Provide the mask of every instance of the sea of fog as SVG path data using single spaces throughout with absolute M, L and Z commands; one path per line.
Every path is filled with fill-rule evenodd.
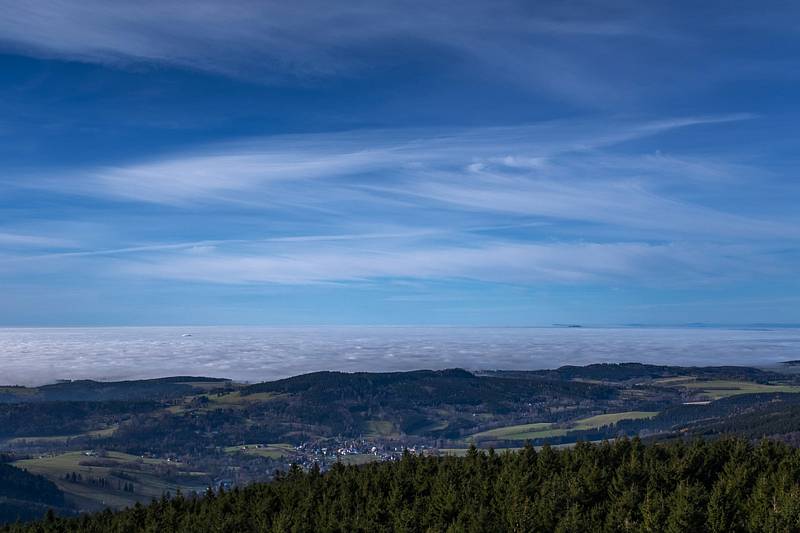
M 769 365 L 789 359 L 800 359 L 800 329 L 630 328 L 545 328 L 375 327 L 128 327 L 120 328 L 0 328 L 0 384 L 36 385 L 63 379 L 121 380 L 181 375 L 225 377 L 241 381 L 255 382 L 322 370 L 357 371 L 389 371 L 459 367 L 470 369 L 536 369 L 601 362 L 635 362 L 686 365 Z

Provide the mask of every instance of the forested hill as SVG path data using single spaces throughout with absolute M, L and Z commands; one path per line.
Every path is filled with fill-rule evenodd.
M 111 382 L 102 382 L 91 380 L 68 380 L 33 388 L 13 386 L 0 386 L 0 403 L 18 403 L 58 401 L 149 401 L 176 398 L 192 393 L 197 387 L 224 387 L 230 380 L 217 378 L 185 376 L 175 376 L 162 378 Z
M 56 485 L 41 476 L 32 474 L 8 464 L 0 463 L 0 523 L 37 518 L 43 516 L 48 509 L 55 508 L 62 513 L 70 513 L 65 507 L 64 493 L 58 489 Z
M 560 380 L 572 380 L 576 379 L 610 381 L 615 382 L 640 379 L 654 379 L 680 376 L 701 375 L 706 379 L 719 379 L 742 380 L 758 382 L 784 378 L 786 376 L 779 373 L 750 367 L 731 366 L 691 367 L 656 365 L 628 362 L 630 363 L 599 363 L 582 366 L 567 365 L 554 369 L 527 371 L 503 371 L 495 372 L 496 375 L 519 375 L 543 377 Z
M 456 368 L 436 371 L 424 370 L 405 372 L 371 373 L 317 372 L 249 386 L 242 390 L 241 395 L 270 392 L 277 393 L 302 394 L 305 400 L 336 400 L 407 403 L 411 400 L 420 404 L 441 403 L 471 403 L 509 401 L 537 394 L 547 396 L 610 398 L 617 392 L 611 387 L 577 382 L 547 380 L 531 373 L 521 373 L 517 375 L 499 375 L 479 376 L 465 370 Z
M 296 467 L 275 482 L 252 485 L 242 489 L 195 498 L 175 497 L 116 513 L 106 512 L 74 519 L 52 518 L 35 524 L 6 526 L 5 532 L 126 532 L 130 531 L 225 532 L 346 532 L 417 531 L 422 532 L 629 531 L 681 533 L 714 532 L 798 531 L 800 524 L 800 451 L 781 444 L 767 441 L 754 447 L 746 441 L 725 439 L 709 442 L 644 445 L 640 441 L 623 439 L 611 444 L 580 444 L 569 450 L 523 448 L 520 452 L 499 454 L 470 449 L 465 458 L 405 455 L 400 461 L 353 467 L 338 465 L 324 475 L 313 469 L 307 473 Z

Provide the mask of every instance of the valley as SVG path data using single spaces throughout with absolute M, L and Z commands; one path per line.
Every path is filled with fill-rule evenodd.
M 49 480 L 64 494 L 67 507 L 77 512 L 126 507 L 166 495 L 199 493 L 269 480 L 295 463 L 307 471 L 318 466 L 324 472 L 338 464 L 354 465 L 398 460 L 406 449 L 421 455 L 463 455 L 471 445 L 484 449 L 515 450 L 525 445 L 569 447 L 580 441 L 596 442 L 634 435 L 653 442 L 700 437 L 710 439 L 734 433 L 752 441 L 768 438 L 794 444 L 800 432 L 800 376 L 775 369 L 736 367 L 681 367 L 634 364 L 599 364 L 582 367 L 562 367 L 554 370 L 470 372 L 460 369 L 387 373 L 319 372 L 271 382 L 246 384 L 218 378 L 182 377 L 120 382 L 72 381 L 35 388 L 4 387 L 0 392 L 0 449 L 4 462 Z

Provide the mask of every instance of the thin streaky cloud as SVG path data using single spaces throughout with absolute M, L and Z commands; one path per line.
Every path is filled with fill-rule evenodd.
M 362 241 L 374 239 L 405 239 L 429 236 L 444 233 L 440 230 L 428 230 L 426 231 L 413 231 L 386 233 L 337 234 L 325 235 L 304 235 L 255 239 L 239 239 L 207 240 L 178 243 L 168 243 L 95 250 L 88 250 L 28 255 L 17 255 L 9 257 L 0 257 L 0 262 L 9 262 L 42 260 L 75 257 L 110 256 L 177 250 L 208 250 L 218 246 L 247 245 L 270 243 L 301 243 L 351 241 Z M 50 247 L 55 240 L 41 237 L 41 242 L 46 242 Z M 3 234 L 0 234 L 0 243 L 2 243 Z
M 59 237 L 55 237 L 17 233 L 7 232 L 0 231 L 0 246 L 24 247 L 41 248 L 70 248 L 76 245 L 75 241 Z
M 0 117 L 0 324 L 173 323 L 192 316 L 205 323 L 372 323 L 387 316 L 387 322 L 494 324 L 687 321 L 745 321 L 800 322 L 798 307 L 774 298 L 799 294 L 800 229 L 796 126 L 799 34 L 790 27 L 799 10 L 770 1 L 756 5 L 619 2 L 593 0 L 487 1 L 343 0 L 333 5 L 320 1 L 196 0 L 190 7 L 177 0 L 0 0 Z M 412 302 L 417 295 L 468 297 L 463 306 Z M 774 302 L 773 307 L 735 306 L 733 302 Z M 719 306 L 692 306 L 696 301 L 718 301 Z
M 116 166 L 81 170 L 68 177 L 29 179 L 26 186 L 59 189 L 65 192 L 123 198 L 136 201 L 183 205 L 194 202 L 225 201 L 253 202 L 251 195 L 237 198 L 236 193 L 270 186 L 280 187 L 292 182 L 361 176 L 369 184 L 370 176 L 377 172 L 392 175 L 452 167 L 480 170 L 485 164 L 499 161 L 509 168 L 523 168 L 532 162 L 543 168 L 552 157 L 587 153 L 681 128 L 750 119 L 753 115 L 741 113 L 711 117 L 693 117 L 653 121 L 550 122 L 528 126 L 472 129 L 463 131 L 387 130 L 282 136 L 211 145 L 198 152 L 173 154 L 155 160 Z
M 472 1 L 429 4 L 417 2 L 377 1 L 369 4 L 347 1 L 338 3 L 334 11 L 325 2 L 311 1 L 298 6 L 275 2 L 200 0 L 189 11 L 184 3 L 170 0 L 132 4 L 123 2 L 36 0 L 24 3 L 2 0 L 3 16 L 0 20 L 0 38 L 6 47 L 19 52 L 113 65 L 135 62 L 150 62 L 276 82 L 300 78 L 317 78 L 358 72 L 375 63 L 390 61 L 377 51 L 393 41 L 444 50 L 468 60 L 480 60 L 489 66 L 501 59 L 518 57 L 516 67 L 526 58 L 507 53 L 510 47 L 522 52 L 535 40 L 542 56 L 553 48 L 580 64 L 559 41 L 588 39 L 611 42 L 625 38 L 658 40 L 670 32 L 635 10 L 618 16 L 595 20 L 582 15 L 582 8 L 566 9 L 558 3 L 542 3 L 533 11 L 522 2 L 506 2 L 501 6 Z M 415 11 L 425 12 L 426 16 L 414 16 Z M 524 55 L 536 54 L 535 46 Z
M 367 4 L 353 0 L 338 1 L 335 9 L 318 0 L 290 5 L 276 1 L 228 0 L 196 0 L 188 10 L 185 3 L 173 0 L 126 2 L 39 0 L 24 2 L 1 0 L 0 45 L 4 50 L 39 57 L 65 59 L 121 68 L 146 66 L 175 67 L 274 85 L 322 84 L 331 79 L 356 79 L 376 67 L 398 66 L 397 46 L 417 53 L 420 62 L 433 61 L 441 69 L 469 78 L 478 70 L 483 77 L 586 106 L 616 108 L 642 100 L 647 94 L 680 90 L 673 80 L 683 77 L 687 83 L 713 85 L 726 77 L 715 54 L 694 54 L 698 46 L 712 48 L 713 38 L 696 31 L 693 12 L 676 6 L 617 3 L 612 7 L 590 0 L 568 3 L 549 1 L 537 2 L 535 6 L 521 0 L 490 3 L 473 0 L 427 3 L 415 1 L 379 0 Z M 711 31 L 735 36 L 737 31 L 722 16 L 703 20 Z M 745 71 L 753 66 L 743 60 L 726 65 L 726 70 Z M 669 60 L 666 65 L 651 59 L 653 50 Z M 752 23 L 750 30 L 766 32 L 760 23 Z M 661 80 L 661 84 L 643 84 L 641 78 Z M 619 56 L 626 61 L 608 61 Z M 606 62 L 600 70 L 597 61 Z
M 402 192 L 479 211 L 504 212 L 519 215 L 575 220 L 628 227 L 655 232 L 661 230 L 671 232 L 663 236 L 678 234 L 693 236 L 735 236 L 743 238 L 766 237 L 800 239 L 800 228 L 793 224 L 744 217 L 682 202 L 658 195 L 636 183 L 622 182 L 599 183 L 591 181 L 566 184 L 561 179 L 541 179 L 507 182 L 498 188 L 498 181 L 506 177 L 501 174 L 494 174 L 480 182 L 465 185 L 458 183 L 456 176 L 437 182 L 421 183 Z
M 758 273 L 774 276 L 787 276 L 791 268 L 762 253 L 754 255 L 752 247 L 706 244 L 588 243 L 516 243 L 488 240 L 471 246 L 451 244 L 447 245 L 362 246 L 338 247 L 265 248 L 231 252 L 214 249 L 198 254 L 173 254 L 138 257 L 136 261 L 116 266 L 126 275 L 223 284 L 309 284 L 339 282 L 360 282 L 378 279 L 404 278 L 411 279 L 468 279 L 486 282 L 525 284 L 539 282 L 581 284 L 625 280 L 629 283 L 671 285 L 717 284 Z

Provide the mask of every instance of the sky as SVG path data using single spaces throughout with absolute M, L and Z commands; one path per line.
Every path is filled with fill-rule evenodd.
M 292 325 L 444 325 L 529 326 L 559 324 L 800 324 L 800 128 L 800 6 L 790 2 L 457 1 L 427 2 L 219 1 L 0 0 L 0 326 L 223 324 Z

